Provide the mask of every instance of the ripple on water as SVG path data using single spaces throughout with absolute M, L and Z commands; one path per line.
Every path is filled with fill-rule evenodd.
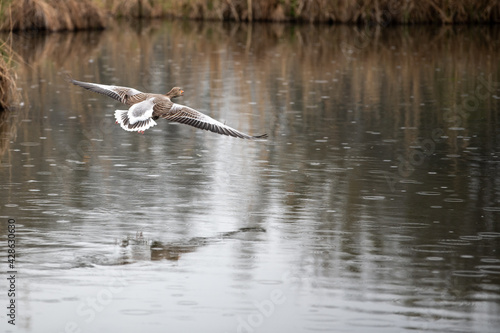
M 438 242 L 438 244 L 442 245 L 453 246 L 458 246 L 471 245 L 472 243 L 466 240 L 460 239 L 443 239 Z
M 458 198 L 447 198 L 443 200 L 446 202 L 455 203 L 465 202 L 463 201 L 465 200 Z
M 481 262 L 488 263 L 500 263 L 500 259 L 494 258 L 483 258 L 482 257 Z
M 144 187 L 139 189 L 140 192 L 147 193 L 158 193 L 158 188 L 155 184 L 154 186 L 150 186 Z
M 496 238 L 500 237 L 500 232 L 479 232 L 478 235 L 483 238 Z
M 491 212 L 500 212 L 500 207 L 483 207 L 483 210 Z
M 347 323 L 352 326 L 359 327 L 381 328 L 393 326 L 393 322 L 389 319 L 377 318 L 366 318 L 360 317 L 362 318 L 353 318 L 348 320 Z
M 431 261 L 442 261 L 445 259 L 442 257 L 434 256 L 430 256 L 426 258 L 426 260 Z
M 395 234 L 390 234 L 385 237 L 385 238 L 389 240 L 398 241 L 410 241 L 416 239 L 416 237 L 414 236 L 405 235 Z
M 320 310 L 320 312 L 316 309 L 314 309 L 307 315 L 306 319 L 308 323 L 303 327 L 308 331 L 322 331 L 331 332 L 332 326 L 339 322 L 340 317 L 336 316 L 332 316 L 325 312 Z M 311 312 L 314 311 L 312 314 Z
M 413 184 L 420 185 L 424 183 L 415 180 L 409 179 L 403 179 L 399 181 L 400 183 L 407 184 Z
M 441 193 L 440 192 L 428 191 L 421 191 L 417 192 L 418 195 L 433 196 L 441 195 Z
M 481 271 L 481 272 L 489 274 L 500 275 L 500 265 L 480 265 L 475 267 Z
M 460 239 L 468 241 L 475 241 L 480 240 L 483 238 L 480 236 L 475 235 L 471 235 L 469 236 L 460 236 Z
M 428 253 L 434 253 L 438 254 L 449 253 L 453 253 L 454 251 L 453 249 L 448 246 L 440 245 L 431 244 L 427 245 L 419 245 L 415 246 L 412 248 L 415 252 Z
M 23 211 L 37 211 L 42 209 L 41 207 L 33 206 L 26 206 L 18 208 Z
M 405 229 L 419 229 L 426 228 L 430 226 L 430 224 L 426 223 L 416 223 L 418 222 L 413 223 L 409 222 L 410 223 L 402 223 L 398 226 Z
M 283 283 L 283 281 L 279 280 L 257 280 L 257 283 L 265 285 L 278 285 Z
M 149 310 L 141 309 L 124 309 L 120 310 L 120 313 L 127 315 L 140 316 L 148 315 L 153 314 L 153 311 Z
M 363 196 L 362 198 L 365 200 L 385 200 L 385 196 Z
M 199 305 L 197 304 L 199 303 L 195 301 L 183 300 L 185 301 L 181 301 L 177 302 L 178 305 L 189 306 Z
M 480 278 L 486 276 L 486 274 L 485 273 L 480 271 L 466 270 L 456 270 L 458 271 L 453 271 L 452 274 L 453 276 L 469 278 Z
M 39 146 L 40 144 L 40 142 L 24 142 L 20 143 L 21 146 L 25 146 L 29 147 L 34 146 Z

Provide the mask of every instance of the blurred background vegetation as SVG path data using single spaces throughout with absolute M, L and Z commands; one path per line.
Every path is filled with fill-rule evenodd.
M 15 0 L 2 0 L 0 6 L 0 30 L 46 29 L 51 31 L 105 28 L 107 19 L 111 17 L 137 18 L 142 17 L 171 17 L 187 19 L 212 20 L 255 21 L 293 22 L 354 23 L 404 24 L 425 23 L 451 24 L 456 23 L 500 23 L 500 2 L 496 0 L 362 0 Z

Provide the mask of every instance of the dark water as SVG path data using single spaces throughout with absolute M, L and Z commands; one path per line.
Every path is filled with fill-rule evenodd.
M 16 220 L 16 326 L 9 325 L 5 315 L 0 324 L 8 332 L 404 332 L 497 332 L 500 320 L 500 30 L 496 27 L 402 27 L 371 30 L 342 26 L 232 25 L 183 22 L 155 22 L 145 25 L 125 22 L 105 32 L 43 35 L 32 33 L 14 36 L 13 46 L 20 58 L 16 69 L 25 104 L 11 116 L 3 114 L 1 128 L 0 200 L 2 225 L 0 250 L 7 259 L 7 219 Z M 269 133 L 267 142 L 248 142 L 161 121 L 143 135 L 125 132 L 113 123 L 113 111 L 124 107 L 110 99 L 65 83 L 63 70 L 80 80 L 129 86 L 145 91 L 165 92 L 175 85 L 183 87 L 186 95 L 178 100 L 249 134 Z M 2 260 L 2 307 L 7 306 L 7 262 Z

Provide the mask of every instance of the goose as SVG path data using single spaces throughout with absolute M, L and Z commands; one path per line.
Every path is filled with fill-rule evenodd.
M 223 135 L 250 140 L 261 139 L 267 138 L 267 134 L 252 136 L 241 132 L 218 121 L 192 108 L 176 103 L 172 102 L 172 99 L 183 96 L 184 92 L 181 88 L 177 87 L 172 88 L 168 93 L 164 94 L 145 93 L 133 88 L 79 81 L 68 77 L 68 80 L 73 84 L 96 93 L 103 94 L 129 106 L 129 110 L 116 110 L 114 114 L 116 122 L 126 131 L 135 131 L 143 134 L 145 130 L 157 125 L 155 120 L 162 118 L 170 121 L 184 124 Z

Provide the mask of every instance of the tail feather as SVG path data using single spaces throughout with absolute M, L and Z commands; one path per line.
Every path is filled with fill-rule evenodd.
M 115 117 L 116 121 L 124 130 L 129 131 L 133 131 L 142 132 L 158 124 L 151 118 L 142 121 L 138 121 L 132 124 L 131 125 L 130 120 L 128 114 L 128 110 L 115 110 Z

